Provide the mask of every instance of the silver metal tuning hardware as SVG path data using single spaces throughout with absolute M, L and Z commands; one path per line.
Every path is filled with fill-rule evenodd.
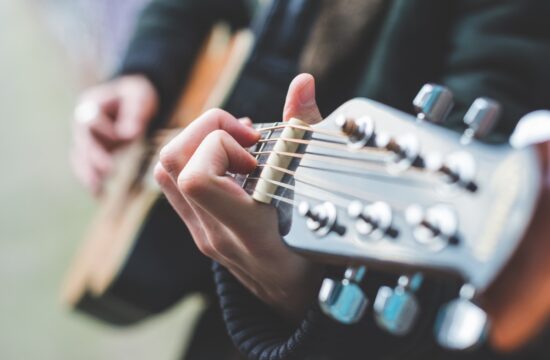
M 458 151 L 450 154 L 444 158 L 436 154 L 427 156 L 426 161 L 426 168 L 432 171 L 443 175 L 447 183 L 451 184 L 455 184 L 469 191 L 473 192 L 477 191 L 478 187 L 476 183 L 477 168 L 475 159 L 469 152 L 463 151 Z
M 416 321 L 420 308 L 415 294 L 421 286 L 423 281 L 423 276 L 419 272 L 410 277 L 405 275 L 399 277 L 397 286 L 393 288 L 386 286 L 380 288 L 375 299 L 373 307 L 376 321 L 381 328 L 394 335 L 401 336 L 406 335 L 410 332 Z
M 337 211 L 335 205 L 329 202 L 326 202 L 313 207 L 306 201 L 301 201 L 298 207 L 298 211 L 301 216 L 307 218 L 306 223 L 309 230 L 310 230 L 320 237 L 325 236 L 332 231 L 343 234 L 344 230 L 345 229 L 337 224 Z
M 335 118 L 335 123 L 348 138 L 348 146 L 355 149 L 361 148 L 367 145 L 375 136 L 375 129 L 374 122 L 369 116 L 365 116 L 355 119 L 342 114 L 341 114 Z
M 425 246 L 429 249 L 435 252 L 442 250 L 450 244 L 456 244 L 458 241 L 458 219 L 456 214 L 452 209 L 445 205 L 435 205 L 425 210 L 420 205 L 411 205 L 406 210 L 405 215 L 407 223 L 412 227 L 414 237 L 417 242 Z
M 439 124 L 445 120 L 454 105 L 453 96 L 452 92 L 446 87 L 434 84 L 425 84 L 413 101 L 414 108 L 417 113 L 417 118 L 420 120 L 424 120 Z
M 451 301 L 444 305 L 439 312 L 436 322 L 435 330 L 435 334 L 438 344 L 444 348 L 452 350 L 465 350 L 474 347 L 479 344 L 485 339 L 489 325 L 489 320 L 487 314 L 478 306 L 472 301 L 475 296 L 475 289 L 471 284 L 466 284 L 461 287 L 459 298 Z
M 387 236 L 393 237 L 397 237 L 397 231 L 392 228 L 392 222 L 393 216 L 391 207 L 386 202 L 376 202 L 369 205 L 365 206 L 359 201 L 352 201 L 348 207 L 348 215 L 352 218 L 356 220 L 355 229 L 363 238 L 373 241 L 377 241 Z
M 473 139 L 482 139 L 488 136 L 498 121 L 501 113 L 501 105 L 497 102 L 488 98 L 477 98 L 467 112 L 464 118 L 464 122 L 468 127 L 465 131 L 460 143 L 466 144 L 470 143 Z
M 340 281 L 328 278 L 324 279 L 319 294 L 318 298 L 321 309 L 328 316 L 336 321 L 345 324 L 350 324 L 357 323 L 363 316 L 369 302 L 360 285 L 364 278 L 366 273 L 366 269 L 363 265 L 358 267 L 350 267 L 346 269 L 344 279 Z
M 389 165 L 388 170 L 395 173 L 401 172 L 406 170 L 412 166 L 420 167 L 424 167 L 424 161 L 420 155 L 420 143 L 417 137 L 413 134 L 405 134 L 395 138 L 390 137 L 388 134 L 381 132 L 376 135 L 375 140 L 375 146 L 381 149 L 387 150 L 395 154 L 388 164 Z

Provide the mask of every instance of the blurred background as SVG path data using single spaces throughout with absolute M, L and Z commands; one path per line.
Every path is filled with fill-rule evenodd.
M 184 324 L 190 322 L 201 304 L 199 298 L 192 298 L 166 314 L 127 329 L 109 327 L 83 315 L 70 312 L 59 304 L 59 288 L 95 206 L 93 201 L 71 176 L 67 154 L 70 146 L 70 121 L 74 103 L 81 89 L 107 76 L 115 67 L 133 26 L 135 17 L 148 0 L 0 0 L 0 117 L 3 128 L 0 134 L 0 162 L 3 166 L 0 185 L 0 359 L 116 359 L 121 358 L 144 359 L 175 359 L 180 352 L 185 334 Z

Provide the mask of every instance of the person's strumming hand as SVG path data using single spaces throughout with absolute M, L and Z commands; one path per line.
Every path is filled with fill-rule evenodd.
M 113 165 L 113 152 L 120 147 L 140 137 L 145 131 L 158 106 L 158 96 L 154 87 L 146 77 L 139 75 L 127 75 L 91 88 L 82 95 L 75 109 L 73 133 L 73 148 L 71 154 L 71 161 L 74 172 L 79 180 L 94 194 L 100 193 L 104 180 L 111 170 Z
M 314 297 L 321 280 L 321 267 L 294 253 L 285 246 L 279 236 L 276 208 L 254 201 L 227 173 L 250 173 L 256 167 L 256 159 L 244 149 L 259 141 L 260 134 L 252 128 L 247 120 L 239 120 L 224 111 L 216 109 L 208 111 L 196 120 L 163 148 L 160 154 L 160 161 L 155 170 L 155 177 L 172 205 L 188 227 L 198 248 L 206 255 L 220 263 L 231 271 L 251 292 L 289 317 L 294 318 L 299 317 Z M 320 121 L 321 117 L 315 101 L 315 85 L 312 75 L 303 74 L 294 79 L 289 88 L 283 115 L 285 122 L 294 116 L 310 124 Z

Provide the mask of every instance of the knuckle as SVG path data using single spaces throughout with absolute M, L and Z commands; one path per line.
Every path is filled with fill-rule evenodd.
M 167 188 L 165 187 L 169 186 L 172 181 L 171 177 L 168 173 L 164 168 L 160 162 L 155 165 L 154 172 L 154 177 L 157 182 L 162 188 Z
M 179 164 L 178 159 L 175 153 L 167 146 L 166 146 L 161 149 L 159 156 L 159 161 L 163 168 L 171 175 L 176 174 L 179 170 Z
M 208 181 L 208 178 L 206 174 L 199 172 L 195 172 L 183 171 L 178 177 L 177 182 L 178 188 L 181 193 L 187 195 L 191 197 L 196 197 L 201 195 L 205 189 Z
M 208 134 L 207 139 L 208 141 L 212 141 L 215 143 L 220 143 L 230 135 L 225 131 L 220 129 L 217 129 Z
M 206 119 L 215 119 L 215 120 L 226 117 L 228 114 L 227 112 L 219 108 L 214 108 L 207 110 L 204 114 Z

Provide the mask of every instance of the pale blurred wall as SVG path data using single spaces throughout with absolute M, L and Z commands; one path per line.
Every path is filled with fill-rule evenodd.
M 31 0 L 0 0 L 0 131 L 0 278 L 0 359 L 175 359 L 180 350 L 185 324 L 200 304 L 195 300 L 161 317 L 127 330 L 113 329 L 62 308 L 58 302 L 58 290 L 64 273 L 78 245 L 80 236 L 94 208 L 93 202 L 73 180 L 67 162 L 70 139 L 69 119 L 78 90 L 77 76 L 64 50 L 47 29 L 36 7 L 31 7 Z
M 34 9 L 40 11 L 40 16 L 46 24 L 48 29 L 64 49 L 68 60 L 74 65 L 79 76 L 89 79 L 100 78 L 111 75 L 125 51 L 128 41 L 132 34 L 137 16 L 144 6 L 152 0 L 24 0 L 32 5 Z

